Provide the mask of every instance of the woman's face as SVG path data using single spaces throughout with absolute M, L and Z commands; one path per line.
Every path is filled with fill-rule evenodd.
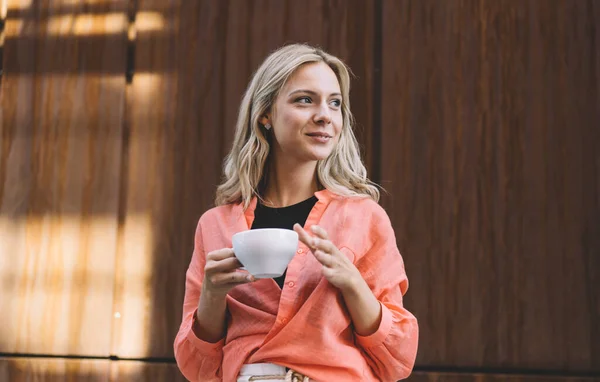
M 342 97 L 338 80 L 332 69 L 324 62 L 306 64 L 300 67 L 291 75 L 279 94 L 270 113 L 261 119 L 262 124 L 270 123 L 274 137 L 272 149 L 277 159 L 283 157 L 301 163 L 326 159 L 331 153 L 338 140 L 343 125 L 342 108 Z

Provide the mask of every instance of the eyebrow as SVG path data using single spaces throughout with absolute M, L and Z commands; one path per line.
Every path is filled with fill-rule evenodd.
M 290 93 L 289 96 L 291 96 L 297 93 L 304 93 L 312 95 L 317 95 L 317 93 L 311 90 L 303 89 L 298 89 L 300 90 L 296 90 Z M 334 96 L 341 96 L 341 93 L 336 92 L 329 95 L 329 97 Z

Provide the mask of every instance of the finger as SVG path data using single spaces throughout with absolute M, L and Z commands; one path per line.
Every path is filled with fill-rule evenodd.
M 334 276 L 335 271 L 333 269 L 326 266 L 323 266 L 322 269 L 322 273 L 325 278 L 328 279 Z
M 311 225 L 311 231 L 320 238 L 326 240 L 330 239 L 329 238 L 327 233 L 324 229 L 317 225 L 313 225 L 312 227 Z
M 223 249 L 212 251 L 207 254 L 207 260 L 214 260 L 216 261 L 225 259 L 234 256 L 234 252 L 232 248 L 223 248 Z
M 320 238 L 314 238 L 313 240 L 313 244 L 315 249 L 321 250 L 331 255 L 333 255 L 338 252 L 337 251 L 337 247 L 332 243 L 328 240 L 318 239 Z
M 236 257 L 232 257 L 216 261 L 212 260 L 207 262 L 205 268 L 205 272 L 210 273 L 224 272 L 228 272 L 241 267 L 242 265 Z
M 323 265 L 328 267 L 332 267 L 333 266 L 335 262 L 332 256 L 320 250 L 317 250 L 313 252 L 313 253 L 316 259 Z
M 307 246 L 312 249 L 315 247 L 312 243 L 312 238 L 300 225 L 296 223 L 293 227 L 294 231 L 298 233 L 299 239 L 302 242 Z
M 219 273 L 214 275 L 210 277 L 210 282 L 214 285 L 237 284 L 241 284 L 250 282 L 254 281 L 253 276 L 246 272 L 234 271 L 235 272 L 223 273 Z

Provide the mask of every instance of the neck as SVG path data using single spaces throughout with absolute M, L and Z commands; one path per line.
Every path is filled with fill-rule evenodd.
M 290 163 L 285 160 L 272 160 L 269 172 L 268 183 L 264 192 L 263 197 L 266 205 L 273 207 L 283 207 L 295 204 L 303 201 L 313 196 L 318 189 L 316 169 L 317 161 L 299 164 Z

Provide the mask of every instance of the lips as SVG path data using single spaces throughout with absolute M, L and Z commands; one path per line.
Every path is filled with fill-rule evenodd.
M 330 138 L 332 138 L 332 136 L 326 133 L 321 132 L 317 132 L 315 133 L 309 133 L 306 135 L 313 137 Z

